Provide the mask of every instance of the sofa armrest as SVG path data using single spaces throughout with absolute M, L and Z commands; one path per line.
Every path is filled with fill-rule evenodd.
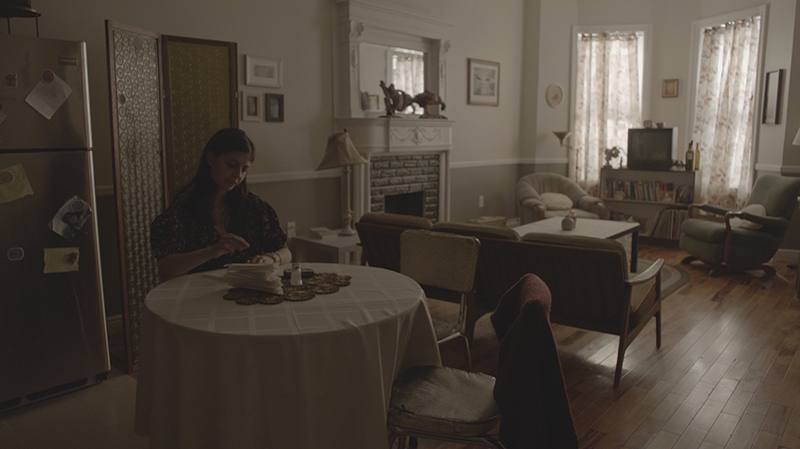
M 545 218 L 546 206 L 539 199 L 529 198 L 519 203 L 520 224 L 524 224 L 540 220 Z
M 637 285 L 645 283 L 650 281 L 656 277 L 660 272 L 662 268 L 664 263 L 664 259 L 659 258 L 649 267 L 644 271 L 635 276 L 634 278 L 626 280 L 626 282 L 632 285 Z
M 606 206 L 600 198 L 590 195 L 586 195 L 581 197 L 576 207 L 583 210 L 589 211 L 598 215 L 601 220 L 607 218 L 607 213 Z

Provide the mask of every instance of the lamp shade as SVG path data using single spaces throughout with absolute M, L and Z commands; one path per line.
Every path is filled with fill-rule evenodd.
M 561 145 L 563 145 L 563 141 L 570 136 L 571 136 L 571 132 L 567 131 L 553 131 L 554 135 L 558 138 Z
M 321 170 L 348 166 L 368 163 L 358 152 L 349 137 L 349 135 L 346 131 L 344 132 L 332 134 L 328 139 L 326 150 L 323 158 L 316 170 Z
M 794 137 L 793 145 L 798 146 L 800 146 L 800 129 L 798 129 L 798 134 L 797 132 L 795 139 Z

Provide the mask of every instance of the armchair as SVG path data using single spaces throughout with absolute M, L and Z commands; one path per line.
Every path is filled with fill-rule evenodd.
M 752 192 L 743 209 L 737 211 L 705 204 L 689 206 L 689 218 L 683 222 L 679 248 L 690 253 L 681 263 L 688 264 L 698 259 L 711 266 L 711 275 L 716 276 L 732 271 L 760 269 L 768 277 L 775 273 L 775 269 L 766 264 L 776 253 L 787 230 L 800 193 L 800 178 L 784 177 L 776 175 L 765 175 L 757 179 Z M 722 217 L 723 221 L 697 218 L 699 209 L 718 217 Z M 755 212 L 760 209 L 763 215 Z
M 605 219 L 607 215 L 606 207 L 601 199 L 590 195 L 576 183 L 568 178 L 555 173 L 534 173 L 522 177 L 517 184 L 517 202 L 521 224 L 524 224 L 556 216 L 565 216 L 573 209 L 579 217 Z M 559 195 L 544 195 L 546 194 L 561 194 Z

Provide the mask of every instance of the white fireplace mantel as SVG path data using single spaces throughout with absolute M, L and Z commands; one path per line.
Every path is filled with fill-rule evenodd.
M 439 162 L 439 220 L 449 220 L 450 201 L 449 178 L 449 153 L 452 147 L 452 129 L 453 121 L 436 119 L 409 118 L 361 118 L 335 119 L 338 130 L 346 129 L 356 149 L 370 162 L 374 156 L 385 155 L 394 155 L 437 154 Z M 354 171 L 354 217 L 358 217 L 371 210 L 371 200 L 370 191 L 371 185 L 371 164 L 357 167 Z
M 452 126 L 454 122 L 449 120 L 410 118 L 361 118 L 339 119 L 335 120 L 339 131 L 347 129 L 351 139 L 358 150 L 365 155 L 376 153 L 421 152 L 426 151 L 449 151 L 452 146 Z

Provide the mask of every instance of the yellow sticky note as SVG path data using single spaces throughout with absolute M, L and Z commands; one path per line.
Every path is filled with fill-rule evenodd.
M 32 195 L 33 191 L 21 163 L 7 168 L 0 169 L 0 204 L 12 201 L 28 195 Z
M 49 273 L 72 272 L 79 270 L 79 248 L 75 247 L 76 248 L 44 248 L 44 269 L 43 273 Z

